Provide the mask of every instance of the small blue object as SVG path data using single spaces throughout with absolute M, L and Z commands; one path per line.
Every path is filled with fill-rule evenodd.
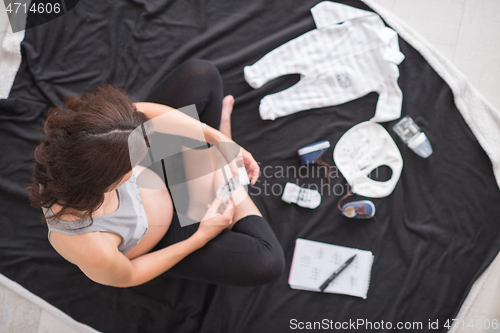
M 319 141 L 303 147 L 298 150 L 298 154 L 301 160 L 302 165 L 312 164 L 316 163 L 316 161 L 320 154 L 324 153 L 330 146 L 329 141 Z
M 431 144 L 425 133 L 421 131 L 420 127 L 414 122 L 412 118 L 408 116 L 405 116 L 393 126 L 393 129 L 396 133 L 403 141 L 410 148 L 418 155 L 424 158 L 429 157 L 433 152 Z
M 343 215 L 350 218 L 365 219 L 372 218 L 375 214 L 375 206 L 371 201 L 367 200 L 363 200 L 361 201 L 356 201 L 348 203 L 343 206 L 341 210 Z
M 412 149 L 416 154 L 424 158 L 428 157 L 432 154 L 433 150 L 429 140 L 428 139 L 426 135 L 422 131 L 418 136 L 408 143 L 408 147 Z

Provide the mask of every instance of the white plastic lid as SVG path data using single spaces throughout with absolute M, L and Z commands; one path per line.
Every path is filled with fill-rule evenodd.
M 421 132 L 420 134 L 416 136 L 413 140 L 408 143 L 408 147 L 411 149 L 413 149 L 417 147 L 425 141 L 427 140 L 425 133 Z
M 328 141 L 322 141 L 302 148 L 297 151 L 299 156 L 302 155 L 308 154 L 308 153 L 322 149 L 329 148 L 330 146 L 330 142 Z

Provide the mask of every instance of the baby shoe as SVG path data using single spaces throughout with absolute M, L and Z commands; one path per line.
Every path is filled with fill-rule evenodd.
M 320 193 L 316 190 L 309 189 L 301 187 L 293 183 L 288 182 L 285 187 L 282 196 L 282 200 L 288 203 L 295 203 L 301 207 L 313 209 L 318 207 L 321 202 L 321 197 Z
M 366 219 L 374 217 L 375 213 L 375 206 L 371 201 L 367 200 L 360 201 L 356 201 L 344 204 L 341 210 L 343 215 L 349 218 Z
M 309 164 L 315 164 L 320 165 L 325 167 L 325 176 L 327 179 L 329 187 L 331 184 L 330 176 L 331 170 L 331 166 L 322 159 L 323 154 L 325 153 L 330 146 L 330 142 L 325 140 L 323 141 L 319 141 L 306 146 L 299 149 L 297 152 L 300 158 L 302 165 L 305 166 Z
M 321 141 L 313 143 L 304 147 L 300 148 L 297 152 L 300 158 L 302 165 L 313 164 L 317 163 L 318 157 L 324 153 L 330 146 L 329 141 Z

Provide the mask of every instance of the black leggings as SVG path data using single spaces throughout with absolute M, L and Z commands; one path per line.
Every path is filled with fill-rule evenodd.
M 200 249 L 189 255 L 164 274 L 174 277 L 219 284 L 246 286 L 264 284 L 276 279 L 283 273 L 285 264 L 283 251 L 274 233 L 265 219 L 256 215 L 249 215 L 236 222 L 231 231 L 224 230 L 217 236 Z M 145 101 L 167 105 L 176 108 L 180 108 L 188 105 L 195 104 L 201 121 L 214 128 L 218 129 L 220 124 L 223 93 L 221 76 L 214 65 L 207 61 L 201 60 L 189 60 L 176 68 L 158 83 Z M 195 233 L 198 227 L 197 223 L 181 227 L 176 210 L 169 229 L 164 237 L 153 250 L 158 250 L 188 238 Z

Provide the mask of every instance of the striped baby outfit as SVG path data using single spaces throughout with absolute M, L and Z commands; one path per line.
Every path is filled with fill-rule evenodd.
M 374 116 L 371 120 L 377 122 L 384 122 L 399 118 L 401 113 L 402 93 L 397 82 L 399 75 L 398 65 L 403 61 L 404 55 L 400 52 L 397 32 L 385 26 L 379 14 L 328 1 L 324 1 L 310 9 L 317 28 L 298 37 L 274 49 L 254 64 L 244 68 L 245 80 L 254 88 L 259 88 L 267 82 L 283 75 L 297 73 L 301 75 L 300 81 L 291 87 L 280 92 L 268 95 L 261 100 L 259 109 L 262 119 L 272 120 L 301 111 L 341 104 L 364 96 L 374 91 L 380 93 Z

